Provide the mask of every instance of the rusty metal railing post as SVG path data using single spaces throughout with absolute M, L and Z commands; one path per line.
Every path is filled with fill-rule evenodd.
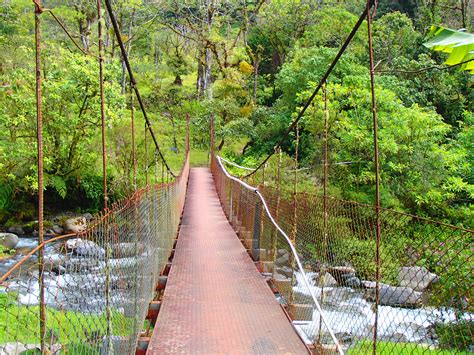
M 297 225 L 297 200 L 298 168 L 298 164 L 299 142 L 299 123 L 297 123 L 295 128 L 296 136 L 295 157 L 294 166 L 294 170 L 293 193 L 293 226 L 291 235 L 292 239 L 293 245 L 296 245 Z
M 186 113 L 186 135 L 185 148 L 185 152 L 186 156 L 190 149 L 190 117 L 189 113 Z
M 328 259 L 328 221 L 327 198 L 328 176 L 328 127 L 329 115 L 328 106 L 327 85 L 326 81 L 323 88 L 324 106 L 324 147 L 323 180 L 323 239 L 322 248 L 325 259 L 321 264 L 320 275 L 320 288 L 321 286 L 320 303 L 322 307 L 324 303 L 324 289 L 326 269 L 325 265 Z M 321 315 L 320 318 L 319 326 L 317 343 L 320 344 L 322 332 Z
M 41 69 L 41 21 L 40 17 L 43 11 L 41 4 L 41 0 L 34 0 L 35 8 L 35 65 L 36 87 L 36 102 L 37 124 L 37 150 L 38 160 L 37 164 L 38 172 L 38 226 L 39 238 L 38 243 L 42 244 L 44 240 L 44 188 L 43 165 L 43 130 L 42 107 L 42 92 Z M 38 268 L 39 274 L 38 278 L 39 286 L 39 299 L 40 337 L 41 351 L 43 355 L 46 351 L 45 346 L 46 322 L 46 314 L 44 292 L 44 248 L 38 249 Z
M 214 112 L 211 113 L 210 122 L 210 139 L 209 156 L 209 160 L 210 162 L 214 153 L 215 137 L 215 128 L 214 123 L 215 125 L 214 118 Z
M 278 148 L 277 175 L 276 179 L 277 189 L 277 198 L 275 216 L 277 223 L 279 223 L 280 208 L 281 200 L 281 172 L 282 152 L 280 147 Z M 273 263 L 275 262 L 277 253 L 277 239 L 278 231 L 275 227 L 272 234 L 271 249 L 272 247 L 271 255 Z
M 130 93 L 130 99 L 131 121 L 131 130 L 132 148 L 133 170 L 133 182 L 134 192 L 136 192 L 137 188 L 137 159 L 136 155 L 135 136 L 135 110 L 133 102 L 133 93 L 131 88 Z
M 100 0 L 97 0 L 98 26 L 98 35 L 99 57 L 98 59 L 99 63 L 99 74 L 100 96 L 101 123 L 102 143 L 102 165 L 103 171 L 104 209 L 107 210 L 108 206 L 107 185 L 106 162 L 106 145 L 105 122 L 105 107 L 104 88 L 103 65 L 104 59 L 104 55 L 102 35 L 102 20 L 101 7 Z
M 104 204 L 104 210 L 107 211 L 108 207 L 107 180 L 106 166 L 107 162 L 106 153 L 105 110 L 104 82 L 103 69 L 104 55 L 102 33 L 102 23 L 101 0 L 97 0 L 98 27 L 99 65 L 100 104 L 101 116 L 101 127 L 102 149 L 102 161 Z M 106 238 L 105 248 L 106 274 L 105 286 L 106 306 L 106 329 L 107 349 L 108 353 L 113 352 L 112 335 L 111 304 L 110 306 L 110 281 L 111 279 L 109 265 L 110 253 L 109 228 L 106 220 L 104 225 Z
M 155 159 L 154 169 L 155 175 L 155 184 L 157 184 L 159 183 L 158 178 L 158 153 L 155 149 L 154 159 Z
M 149 183 L 148 178 L 148 143 L 147 136 L 148 126 L 145 122 L 144 129 L 144 136 L 145 154 L 145 184 L 147 187 Z M 148 189 L 147 190 L 148 192 Z
M 253 227 L 252 248 L 252 256 L 254 261 L 259 261 L 260 259 L 260 248 L 261 226 L 261 202 L 257 200 L 255 204 L 254 215 Z
M 298 231 L 297 210 L 297 206 L 298 198 L 297 200 L 298 187 L 297 189 L 298 181 L 298 164 L 299 142 L 299 123 L 297 123 L 295 129 L 296 136 L 295 149 L 294 171 L 293 192 L 293 223 L 292 230 L 290 235 L 292 244 L 296 249 L 296 240 Z M 293 288 L 290 288 L 289 301 L 290 305 L 294 303 L 294 299 Z M 294 258 L 291 258 L 290 263 L 292 269 L 295 269 L 295 262 Z M 291 279 L 291 285 L 295 284 L 295 276 L 292 272 Z
M 376 218 L 376 285 L 375 314 L 373 338 L 373 354 L 375 355 L 377 350 L 378 320 L 378 312 L 380 297 L 379 283 L 380 281 L 380 254 L 381 232 L 381 226 L 380 215 L 381 211 L 380 190 L 379 152 L 378 149 L 378 133 L 377 112 L 375 86 L 375 73 L 374 58 L 372 42 L 371 15 L 370 11 L 371 7 L 371 0 L 368 0 L 366 8 L 367 16 L 368 39 L 370 72 L 372 116 L 373 122 L 373 141 L 374 157 L 376 181 L 376 194 L 375 198 Z

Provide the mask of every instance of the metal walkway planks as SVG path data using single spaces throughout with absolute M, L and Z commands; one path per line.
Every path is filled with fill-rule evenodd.
M 222 211 L 209 169 L 205 168 L 194 168 L 191 172 L 188 193 L 179 237 L 161 308 L 148 348 L 147 354 L 308 354 L 308 350 L 300 339 L 263 278 L 259 273 Z

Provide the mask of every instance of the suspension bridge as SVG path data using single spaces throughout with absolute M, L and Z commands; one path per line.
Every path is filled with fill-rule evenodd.
M 298 138 L 298 122 L 324 84 L 365 18 L 368 25 L 372 90 L 374 86 L 370 26 L 372 1 L 367 7 L 312 95 L 269 156 L 256 168 L 243 167 L 219 156 L 214 147 L 214 123 L 211 117 L 209 166 L 190 169 L 189 126 L 186 135 L 184 163 L 180 173 L 175 175 L 169 167 L 154 134 L 128 60 L 110 2 L 106 0 L 107 8 L 146 127 L 167 178 L 161 183 L 138 188 L 127 198 L 109 205 L 105 192 L 104 210 L 93 218 L 86 230 L 49 239 L 44 239 L 43 222 L 42 132 L 40 15 L 44 12 L 40 1 L 36 1 L 36 36 L 39 198 L 39 244 L 0 278 L 0 354 L 40 353 L 101 354 L 293 354 L 322 353 L 444 353 L 442 338 L 455 337 L 467 347 L 472 337 L 472 328 L 461 328 L 474 320 L 472 304 L 472 231 L 381 207 L 379 194 L 376 101 L 373 89 L 374 155 L 376 174 L 376 204 L 370 205 L 337 199 L 327 194 L 327 150 L 324 167 L 324 192 L 323 196 L 297 191 L 298 165 L 286 173 L 281 165 L 279 148 L 293 130 Z M 104 191 L 107 192 L 104 101 L 101 52 L 99 58 L 102 105 L 102 120 Z M 371 241 L 372 251 L 360 246 L 359 241 Z M 294 184 L 295 189 L 288 193 L 281 186 Z M 99 34 L 101 39 L 100 4 L 98 0 Z M 134 169 L 136 175 L 135 147 L 133 143 Z M 228 171 L 240 171 L 238 178 Z M 132 138 L 134 134 L 134 119 L 132 114 Z

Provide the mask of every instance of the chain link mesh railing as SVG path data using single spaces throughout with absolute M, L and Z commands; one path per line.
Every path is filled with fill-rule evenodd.
M 317 293 L 304 269 L 299 255 L 291 242 L 291 234 L 286 235 L 284 223 L 280 226 L 274 221 L 279 215 L 272 204 L 267 204 L 258 190 L 236 179 L 231 178 L 224 169 L 219 157 L 212 156 L 211 166 L 217 190 L 224 210 L 229 220 L 238 233 L 244 245 L 248 249 L 254 260 L 258 261 L 261 269 L 265 275 L 269 277 L 277 291 L 280 302 L 285 308 L 296 324 L 305 324 L 298 328 L 301 337 L 309 344 L 313 343 L 314 333 L 318 331 L 324 335 L 324 344 L 319 350 L 326 350 L 327 352 L 342 353 L 335 335 L 332 331 L 327 320 L 321 311 Z
M 245 184 L 229 178 L 215 158 L 212 167 L 218 192 L 226 214 L 255 259 L 259 261 L 263 272 L 270 275 L 286 308 L 303 338 L 317 350 L 336 351 L 335 343 L 331 336 L 331 330 L 344 351 L 350 354 L 372 353 L 375 345 L 377 354 L 417 353 L 430 354 L 466 354 L 474 352 L 473 272 L 473 231 L 386 209 L 380 211 L 381 231 L 379 275 L 377 280 L 376 241 L 376 210 L 374 206 L 306 193 L 293 193 L 262 185 L 259 190 L 246 188 Z M 292 242 L 304 266 L 309 285 L 304 281 L 304 273 L 298 269 L 288 243 L 266 214 L 256 191 L 260 192 L 273 217 Z M 315 296 L 328 323 L 324 323 L 311 295 Z M 377 332 L 374 337 L 376 314 L 378 318 Z M 379 302 L 375 303 L 377 287 Z
M 51 354 L 61 353 L 78 354 L 106 353 L 125 354 L 135 353 L 137 340 L 144 327 L 144 322 L 149 303 L 154 297 L 158 277 L 168 261 L 177 232 L 184 203 L 189 172 L 189 154 L 181 173 L 172 183 L 150 186 L 138 191 L 129 198 L 114 204 L 110 209 L 95 217 L 91 222 L 92 227 L 82 233 L 50 239 L 37 247 L 0 279 L 0 354 L 18 354 L 27 351 L 41 351 L 42 336 L 45 351 Z M 42 288 L 36 254 L 42 247 L 45 256 L 42 268 L 44 279 Z M 40 292 L 44 292 L 45 307 L 44 332 L 40 326 Z

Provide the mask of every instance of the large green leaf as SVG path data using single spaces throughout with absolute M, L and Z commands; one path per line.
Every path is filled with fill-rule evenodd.
M 445 63 L 448 65 L 454 65 L 471 60 L 473 60 L 461 65 L 461 70 L 467 70 L 474 74 L 474 34 L 454 30 L 438 26 L 432 26 L 428 36 L 433 36 L 428 42 L 424 43 L 425 47 L 438 51 L 442 51 L 450 54 Z

